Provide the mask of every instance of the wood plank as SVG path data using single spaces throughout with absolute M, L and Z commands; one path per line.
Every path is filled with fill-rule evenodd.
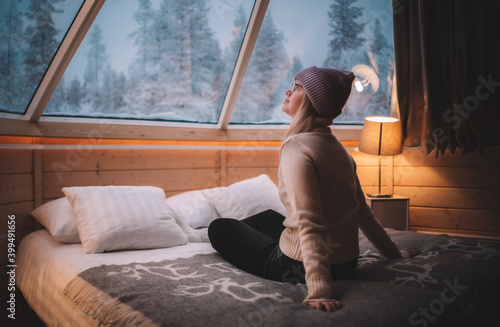
M 500 190 L 490 189 L 468 189 L 446 188 L 418 187 L 395 186 L 394 194 L 405 196 L 410 198 L 410 206 L 443 208 L 470 209 L 489 210 L 500 211 Z
M 452 229 L 471 231 L 479 231 L 496 232 L 500 233 L 500 211 L 471 210 L 459 209 L 437 208 L 432 208 L 410 207 L 410 214 L 409 225 L 416 227 L 418 227 Z
M 29 173 L 33 172 L 33 150 L 5 149 L 0 149 L 0 174 L 10 174 Z
M 493 168 L 489 167 L 470 167 L 466 168 L 458 167 L 428 167 L 410 166 L 402 167 L 395 167 L 394 178 L 394 182 L 396 186 L 414 186 L 437 187 L 466 188 L 483 188 L 500 189 L 500 169 L 497 167 Z
M 264 125 L 257 128 L 233 128 L 231 125 L 230 128 L 226 130 L 226 136 L 228 141 L 282 141 L 287 131 L 287 127 L 281 127 L 275 128 L 272 126 L 266 126 Z
M 12 119 L 0 117 L 0 132 L 2 135 L 17 136 L 34 136 L 39 137 L 43 136 L 43 134 L 35 123 L 30 121 L 18 119 Z
M 227 171 L 228 181 L 228 185 L 247 179 L 251 178 L 256 177 L 262 174 L 267 174 L 274 183 L 278 186 L 278 168 L 271 167 L 269 168 L 255 168 L 240 167 L 236 168 L 228 168 Z
M 43 162 L 43 172 L 72 171 L 121 170 L 154 169 L 195 168 L 215 168 L 220 166 L 220 150 L 129 150 L 111 150 L 95 149 L 87 151 L 72 149 L 68 150 L 48 150 L 44 151 Z
M 220 152 L 220 186 L 226 186 L 228 185 L 227 174 L 227 163 L 228 159 L 227 150 L 223 150 L 221 151 Z
M 35 207 L 40 206 L 43 202 L 43 188 L 42 165 L 42 157 L 43 155 L 41 150 L 34 150 L 33 155 L 33 177 L 34 183 L 34 197 Z
M 227 140 L 226 134 L 226 130 L 215 129 L 212 124 L 207 128 L 199 124 L 190 124 L 158 122 L 151 121 L 145 122 L 133 121 L 129 121 L 122 119 L 105 119 L 58 117 L 46 117 L 36 123 L 44 137 L 59 138 L 59 137 L 76 138 L 88 137 L 90 139 L 98 137 L 112 139 L 151 140 L 178 140 L 223 141 Z M 15 135 L 33 135 L 26 133 L 12 134 Z
M 279 167 L 279 151 L 275 150 L 254 150 L 245 148 L 241 150 L 227 150 L 227 166 L 232 168 L 235 167 Z
M 500 233 L 493 232 L 475 231 L 468 231 L 449 229 L 432 228 L 416 227 L 409 227 L 410 232 L 411 231 L 434 234 L 446 234 L 452 236 L 457 236 L 477 238 L 482 239 L 480 238 L 496 240 L 500 240 Z
M 488 148 L 490 149 L 485 149 L 483 154 L 477 153 L 471 153 L 463 155 L 461 151 L 459 150 L 452 154 L 447 150 L 444 155 L 439 155 L 436 159 L 435 152 L 427 155 L 421 149 L 404 150 L 402 154 L 395 157 L 395 166 L 405 166 L 448 167 L 500 167 L 500 148 Z
M 7 220 L 9 215 L 15 215 L 16 231 L 35 230 L 35 220 L 30 216 L 30 212 L 34 209 L 34 202 L 30 202 L 24 202 L 6 205 L 0 205 L 0 234 L 6 234 L 8 229 Z
M 271 125 L 269 126 L 261 125 L 263 126 L 246 126 L 246 128 L 239 128 L 239 126 L 230 126 L 226 131 L 227 140 L 233 141 L 264 141 L 268 140 L 277 141 L 282 141 L 288 129 L 288 125 L 277 127 Z M 359 140 L 363 128 L 359 126 L 337 126 L 333 125 L 332 133 L 336 136 L 339 141 L 352 141 Z
M 109 171 L 85 172 L 51 173 L 45 173 L 43 181 L 44 189 L 44 198 L 49 199 L 63 197 L 62 187 L 79 186 L 127 185 L 139 185 L 160 187 L 166 191 L 185 191 L 193 189 L 197 189 L 220 186 L 220 169 L 208 168 L 210 169 L 182 169 L 160 170 Z
M 0 205 L 21 202 L 33 201 L 34 197 L 33 196 L 33 173 L 26 173 L 23 174 L 0 175 Z

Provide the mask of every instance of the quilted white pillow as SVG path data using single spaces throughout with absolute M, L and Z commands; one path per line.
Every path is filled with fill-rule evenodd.
M 76 218 L 71 206 L 66 197 L 64 197 L 45 203 L 32 211 L 31 215 L 51 233 L 55 240 L 62 243 L 80 243 L 80 240 L 76 224 Z
M 201 190 L 196 190 L 182 193 L 168 198 L 166 199 L 167 204 L 171 209 L 173 214 L 177 220 L 180 220 L 188 224 L 193 228 L 207 227 L 213 220 L 221 217 L 204 196 Z
M 84 253 L 97 253 L 116 250 L 135 249 L 162 248 L 185 244 L 188 239 L 176 222 L 173 216 L 169 213 L 164 192 L 161 188 L 146 186 L 90 186 L 88 187 L 71 187 L 62 189 L 70 203 L 76 216 L 76 222 Z
M 203 190 L 203 194 L 217 211 L 221 217 L 228 218 L 243 219 L 266 210 L 271 209 L 285 215 L 285 209 L 279 197 L 277 186 L 274 183 L 267 175 L 263 174 L 262 175 L 235 183 L 226 187 L 221 187 Z

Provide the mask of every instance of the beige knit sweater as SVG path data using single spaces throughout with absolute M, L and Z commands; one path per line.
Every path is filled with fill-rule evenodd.
M 331 133 L 330 128 L 318 128 L 311 132 L 294 135 L 283 142 L 280 152 L 279 181 L 279 195 L 286 209 L 285 229 L 281 236 L 279 244 L 283 253 L 289 257 L 304 262 L 308 295 L 304 301 L 317 300 L 332 300 L 333 284 L 330 275 L 330 265 L 346 262 L 356 258 L 359 254 L 358 227 L 386 258 L 401 258 L 400 252 L 377 220 L 367 204 L 357 176 L 355 162 L 342 145 Z

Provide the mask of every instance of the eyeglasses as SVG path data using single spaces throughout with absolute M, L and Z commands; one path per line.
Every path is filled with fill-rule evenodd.
M 295 81 L 292 85 L 292 86 L 291 90 L 290 95 L 292 95 L 295 89 L 298 85 L 297 85 Z

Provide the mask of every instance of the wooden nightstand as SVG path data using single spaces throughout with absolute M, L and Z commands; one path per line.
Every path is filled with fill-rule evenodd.
M 366 196 L 366 201 L 374 213 L 378 221 L 386 228 L 392 228 L 398 230 L 408 230 L 409 202 L 409 198 L 395 195 L 393 197 L 387 198 L 375 198 Z

